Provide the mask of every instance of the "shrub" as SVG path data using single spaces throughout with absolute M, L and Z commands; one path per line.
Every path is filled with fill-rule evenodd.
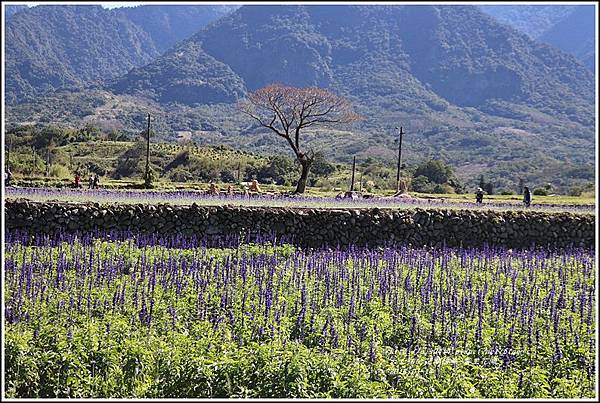
M 63 165 L 57 164 L 52 164 L 50 167 L 49 172 L 50 176 L 60 178 L 68 178 L 72 175 L 69 169 Z
M 311 167 L 311 171 L 314 175 L 319 176 L 327 176 L 332 174 L 336 171 L 336 167 L 333 163 L 328 162 L 322 152 L 317 152 L 314 159 L 313 163 Z
M 187 182 L 192 181 L 194 180 L 194 176 L 192 173 L 185 169 L 181 167 L 177 167 L 177 168 L 172 169 L 169 173 L 167 177 L 172 181 L 175 182 Z
M 435 186 L 433 186 L 432 193 L 439 194 L 454 194 L 455 192 L 453 187 L 447 184 L 435 184 Z
M 448 182 L 453 175 L 452 168 L 444 163 L 443 161 L 433 159 L 419 165 L 414 173 L 415 177 L 421 176 L 425 176 L 429 182 L 440 184 Z
M 233 183 L 237 182 L 237 179 L 234 174 L 231 170 L 222 170 L 220 173 L 220 178 L 222 182 L 227 183 Z
M 290 158 L 282 156 L 274 156 L 269 162 L 269 164 L 261 167 L 256 171 L 257 180 L 264 183 L 273 182 L 279 185 L 283 185 L 291 179 L 290 175 L 297 176 L 298 169 L 294 160 Z
M 87 168 L 89 171 L 99 175 L 99 176 L 103 176 L 107 175 L 109 168 L 100 165 L 94 162 L 88 162 L 87 164 Z
M 511 190 L 506 190 L 504 189 L 499 192 L 500 195 L 515 195 L 516 193 L 515 191 Z
M 484 188 L 483 188 L 488 195 L 493 195 L 494 193 L 494 188 L 493 183 L 489 182 L 487 182 L 484 186 Z
M 164 168 L 165 172 L 179 167 L 182 165 L 187 165 L 189 162 L 190 158 L 189 151 L 185 150 L 176 155 L 171 162 L 168 163 Z
M 433 187 L 429 182 L 428 178 L 422 175 L 419 175 L 413 179 L 410 186 L 411 190 L 422 193 L 430 193 L 433 191 Z
M 570 188 L 568 193 L 570 197 L 571 196 L 575 196 L 578 197 L 582 195 L 583 191 L 582 187 L 580 186 L 574 186 Z
M 543 196 L 547 196 L 548 195 L 548 191 L 544 188 L 537 188 L 533 190 L 533 195 Z

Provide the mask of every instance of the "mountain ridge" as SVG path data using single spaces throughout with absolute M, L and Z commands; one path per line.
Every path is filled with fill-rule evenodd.
M 26 101 L 62 88 L 82 88 L 99 80 L 122 75 L 133 68 L 145 65 L 165 51 L 203 26 L 232 10 L 232 6 L 165 6 L 151 5 L 128 8 L 105 9 L 98 5 L 39 5 L 29 8 L 4 8 L 11 14 L 5 26 L 6 44 L 6 100 L 11 104 Z
M 587 66 L 593 73 L 595 69 L 595 18 L 594 5 L 480 5 L 480 9 L 504 24 L 511 26 L 537 40 L 555 47 L 576 57 Z

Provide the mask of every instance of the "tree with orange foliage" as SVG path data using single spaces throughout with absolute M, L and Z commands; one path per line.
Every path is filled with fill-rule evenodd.
M 301 131 L 305 128 L 317 126 L 327 126 L 350 123 L 362 119 L 359 115 L 354 112 L 349 101 L 329 91 L 318 88 L 303 88 L 291 87 L 280 84 L 272 84 L 248 94 L 247 99 L 241 101 L 239 105 L 240 110 L 254 119 L 262 126 L 269 129 L 279 136 L 285 139 L 294 152 L 297 159 L 301 166 L 301 174 L 296 187 L 295 193 L 304 193 L 310 168 L 314 158 L 314 152 L 310 150 L 306 151 L 304 146 L 300 144 Z

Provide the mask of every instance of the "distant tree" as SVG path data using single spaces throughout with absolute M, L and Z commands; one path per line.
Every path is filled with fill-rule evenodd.
M 484 187 L 483 189 L 487 194 L 492 195 L 494 194 L 494 186 L 492 182 L 487 182 Z
M 442 184 L 446 183 L 450 181 L 454 175 L 451 167 L 440 160 L 431 159 L 417 166 L 417 167 L 413 176 L 416 177 L 420 176 L 424 176 L 428 178 L 429 182 L 437 184 Z
M 315 156 L 313 150 L 308 150 L 299 142 L 303 129 L 316 126 L 328 126 L 353 122 L 359 120 L 360 116 L 353 111 L 349 101 L 329 91 L 318 88 L 301 88 L 291 87 L 280 84 L 273 84 L 257 90 L 249 95 L 246 100 L 240 102 L 239 107 L 241 111 L 254 119 L 262 126 L 269 129 L 278 136 L 284 138 L 292 149 L 301 167 L 301 173 L 297 183 L 295 193 L 301 193 L 305 191 L 308 175 Z
M 115 169 L 113 175 L 114 179 L 120 179 L 124 177 L 133 177 L 143 171 L 143 166 L 146 144 L 140 139 L 118 157 Z
M 77 141 L 81 141 L 81 142 L 97 140 L 100 137 L 101 133 L 99 128 L 91 123 L 87 122 L 85 126 L 77 130 L 77 133 L 75 139 Z
M 416 179 L 421 176 L 426 178 L 431 185 L 425 187 L 433 189 L 436 184 L 443 185 L 447 185 L 453 189 L 457 193 L 461 193 L 464 191 L 463 186 L 455 175 L 452 167 L 443 161 L 434 159 L 429 160 L 424 162 L 417 166 L 413 174 L 413 178 Z M 437 188 L 440 192 L 445 188 L 444 193 L 448 193 L 449 189 L 446 187 L 439 187 Z M 416 187 L 422 187 L 422 179 L 418 179 Z M 414 184 L 412 188 L 416 190 Z
M 326 159 L 324 154 L 320 151 L 315 153 L 312 167 L 312 171 L 315 175 L 322 176 L 327 176 L 333 174 L 336 170 L 335 165 L 331 163 Z
M 61 128 L 54 126 L 47 126 L 39 130 L 35 130 L 33 135 L 34 135 L 33 143 L 36 148 L 40 149 L 49 148 L 51 149 L 56 146 L 65 145 L 67 136 L 65 131 Z
M 226 170 L 226 169 L 220 171 L 220 180 L 225 183 L 235 183 L 236 179 L 235 175 L 234 174 L 231 170 Z
M 411 182 L 411 186 L 410 186 L 412 190 L 421 193 L 429 193 L 432 191 L 433 187 L 430 183 L 427 177 L 422 175 L 419 175 L 414 178 Z
M 292 170 L 293 172 L 296 167 L 294 160 L 284 156 L 276 156 L 271 158 L 268 164 L 263 166 L 258 170 L 256 175 L 258 180 L 262 182 L 273 182 L 279 185 L 282 185 L 286 183 L 286 178 Z

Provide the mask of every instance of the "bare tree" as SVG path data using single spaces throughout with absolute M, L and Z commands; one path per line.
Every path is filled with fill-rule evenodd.
M 304 193 L 310 168 L 314 158 L 314 152 L 306 149 L 300 142 L 301 133 L 303 129 L 316 126 L 329 126 L 354 122 L 362 118 L 354 112 L 349 101 L 329 91 L 318 88 L 301 88 L 291 87 L 280 84 L 271 84 L 248 95 L 247 99 L 241 101 L 239 105 L 240 110 L 254 119 L 262 126 L 269 129 L 279 136 L 285 139 L 294 152 L 297 159 L 301 166 L 301 174 L 296 187 L 295 193 Z

